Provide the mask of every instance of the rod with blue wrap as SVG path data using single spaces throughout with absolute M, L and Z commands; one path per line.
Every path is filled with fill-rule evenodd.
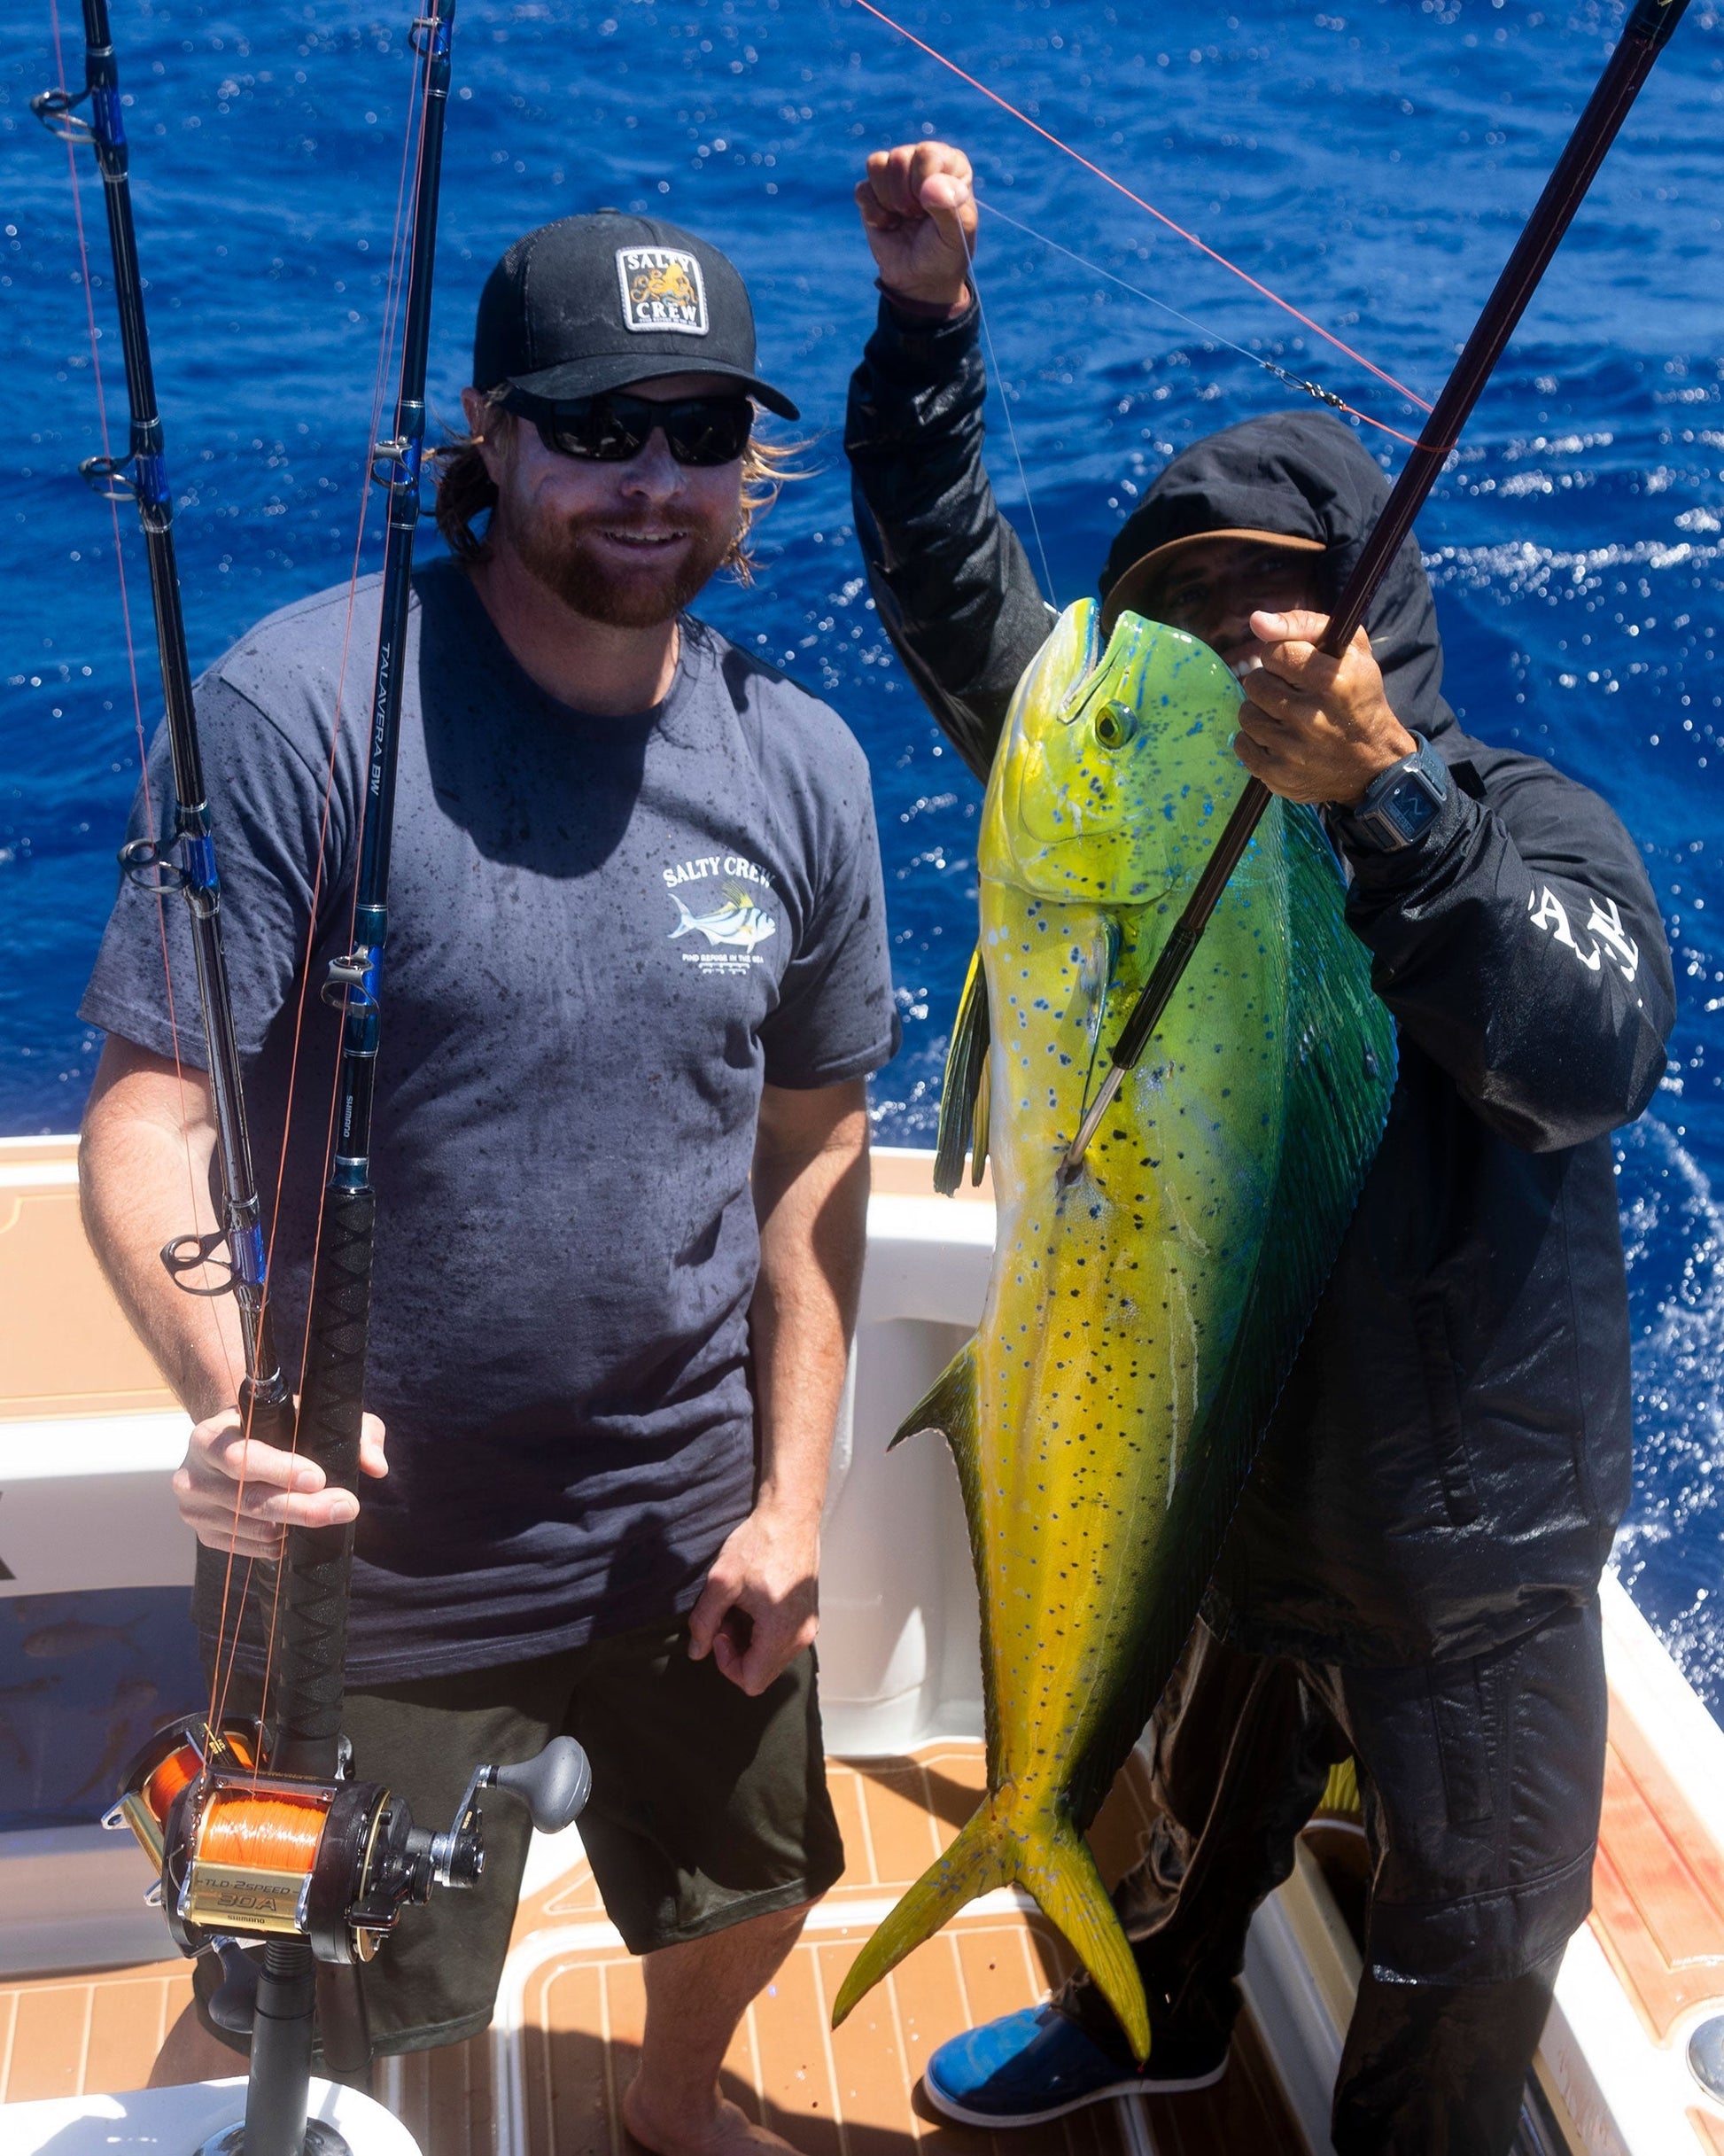
M 1335 608 L 1321 647 L 1332 658 L 1347 650 L 1385 574 L 1394 560 L 1641 89 L 1685 11 L 1689 0 L 1636 0 L 1604 69 L 1389 495 Z M 1062 1172 L 1075 1177 L 1129 1070 L 1134 1069 L 1161 1017 L 1270 798 L 1270 790 L 1253 776 L 1239 798 L 1110 1054 L 1111 1069 L 1068 1147 Z
M 275 1349 L 266 1288 L 266 1247 L 243 1096 L 241 1066 L 221 928 L 221 892 L 205 784 L 177 572 L 162 423 L 158 411 L 132 205 L 117 60 L 110 33 L 107 0 L 83 0 L 85 90 L 50 90 L 32 98 L 32 109 L 50 130 L 75 145 L 92 144 L 101 173 L 128 402 L 128 440 L 125 455 L 89 457 L 79 467 L 89 484 L 105 498 L 134 501 L 145 545 L 175 796 L 171 837 L 134 840 L 119 856 L 128 878 L 148 891 L 179 891 L 187 906 L 213 1106 L 223 1224 L 212 1234 L 178 1236 L 163 1249 L 162 1259 L 180 1286 L 197 1295 L 233 1292 L 242 1329 L 245 1370 L 238 1401 L 249 1435 L 283 1448 L 292 1442 L 293 1408 Z M 190 1276 L 209 1265 L 226 1274 L 216 1288 L 193 1287 Z

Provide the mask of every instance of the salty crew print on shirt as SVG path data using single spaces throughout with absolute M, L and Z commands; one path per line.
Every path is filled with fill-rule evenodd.
M 689 947 L 682 953 L 684 962 L 696 966 L 703 974 L 745 970 L 760 962 L 757 947 L 777 932 L 778 923 L 771 901 L 771 880 L 758 866 L 742 855 L 706 856 L 666 868 L 663 873 L 679 918 L 670 931 L 671 939 L 703 939 L 704 947 Z M 678 886 L 706 885 L 722 877 L 716 891 L 678 890 Z

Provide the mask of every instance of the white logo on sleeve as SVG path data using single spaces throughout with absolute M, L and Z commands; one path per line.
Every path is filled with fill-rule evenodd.
M 691 939 L 681 956 L 703 974 L 741 972 L 765 961 L 756 956 L 757 947 L 778 933 L 778 921 L 764 901 L 773 891 L 768 874 L 745 856 L 729 854 L 694 859 L 661 871 L 678 918 L 668 932 L 668 940 Z M 704 885 L 684 899 L 678 885 Z
M 1529 892 L 1528 904 L 1531 924 L 1546 931 L 1555 942 L 1573 951 L 1578 962 L 1595 974 L 1599 972 L 1606 951 L 1627 984 L 1632 986 L 1636 979 L 1640 953 L 1637 945 L 1625 933 L 1617 902 L 1588 895 L 1592 908 L 1583 933 L 1594 940 L 1583 950 L 1572 930 L 1567 912 L 1559 898 L 1546 885 L 1538 892 Z
M 709 333 L 709 321 L 702 271 L 698 258 L 686 250 L 655 246 L 628 246 L 617 249 L 616 257 L 625 327 L 633 333 L 671 332 L 703 337 Z

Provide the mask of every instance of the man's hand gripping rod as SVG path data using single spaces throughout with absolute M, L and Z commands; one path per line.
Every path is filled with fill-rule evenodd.
M 1345 653 L 1404 541 L 1647 76 L 1685 10 L 1687 0 L 1637 0 L 1611 56 L 1389 496 L 1332 614 L 1320 649 L 1334 658 Z M 1111 1067 L 1060 1164 L 1062 1186 L 1075 1178 L 1127 1074 L 1136 1066 L 1177 989 L 1232 874 L 1272 797 L 1254 776 L 1246 784 L 1110 1053 Z

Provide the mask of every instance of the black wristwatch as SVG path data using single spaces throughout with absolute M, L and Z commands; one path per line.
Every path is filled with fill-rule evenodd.
M 1414 732 L 1417 750 L 1379 773 L 1359 802 L 1339 812 L 1343 837 L 1386 852 L 1401 849 L 1417 841 L 1434 820 L 1447 798 L 1449 780 L 1441 758 L 1425 736 Z

